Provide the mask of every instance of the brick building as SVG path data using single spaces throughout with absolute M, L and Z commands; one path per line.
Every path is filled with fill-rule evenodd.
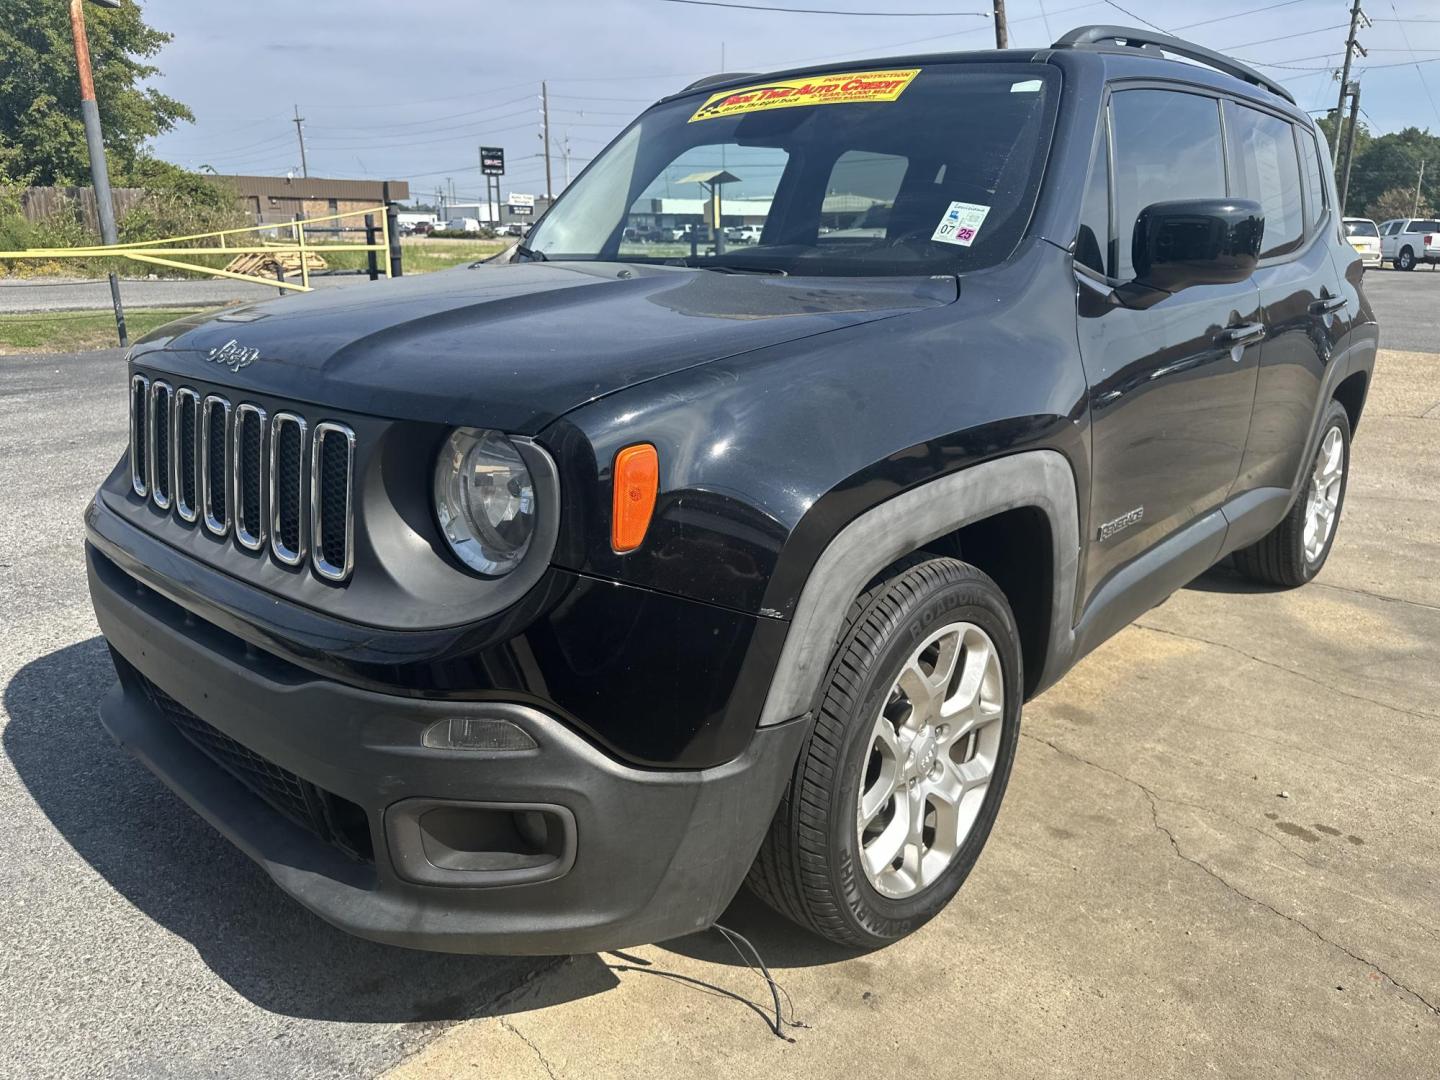
M 391 202 L 409 199 L 409 182 L 400 180 L 385 181 L 235 175 L 222 177 L 236 187 L 244 208 L 257 224 L 289 222 L 298 214 L 310 218 L 376 207 L 386 200 L 386 186 Z M 358 219 L 343 224 L 358 225 Z

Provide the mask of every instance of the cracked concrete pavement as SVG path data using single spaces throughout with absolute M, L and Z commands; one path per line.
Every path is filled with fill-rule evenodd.
M 449 1077 L 974 1076 L 1433 1077 L 1440 1057 L 1440 704 L 1440 354 L 1385 352 L 1357 442 L 1345 520 L 1321 579 L 1294 593 L 1258 590 L 1223 565 L 1142 617 L 1027 708 L 1017 767 L 990 846 L 956 901 L 922 932 L 878 954 L 852 955 L 809 939 L 742 896 L 724 920 L 754 941 L 786 994 L 786 1015 L 805 1025 L 771 1033 L 769 989 L 717 933 L 600 957 L 581 957 L 541 975 L 496 1018 L 457 1025 L 393 1071 L 393 1080 Z
M 1318 581 L 1293 593 L 1256 591 L 1222 566 L 1144 616 L 1028 707 L 1012 785 L 988 850 L 954 904 L 919 934 L 883 952 L 860 956 L 824 946 L 741 896 L 723 920 L 753 940 L 784 990 L 782 1039 L 771 1033 L 771 990 L 720 934 L 557 962 L 436 956 L 374 946 L 340 934 L 302 910 L 102 734 L 93 712 L 112 675 L 89 608 L 78 551 L 80 511 L 125 441 L 123 372 L 115 352 L 0 362 L 0 727 L 0 880 L 8 937 L 0 953 L 0 1076 L 295 1076 L 496 1077 L 845 1076 L 1434 1077 L 1440 1054 L 1440 739 L 1440 304 L 1440 275 L 1385 273 L 1370 285 L 1387 340 L 1430 352 L 1384 352 L 1355 449 L 1354 472 L 1334 556 Z

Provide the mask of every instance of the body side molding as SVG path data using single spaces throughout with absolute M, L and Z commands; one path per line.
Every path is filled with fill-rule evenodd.
M 1051 526 L 1053 587 L 1047 657 L 1037 691 L 1054 682 L 1067 667 L 1073 648 L 1072 617 L 1079 551 L 1079 530 L 1074 470 L 1063 455 L 1053 450 L 1033 450 L 994 460 L 934 479 L 883 502 L 849 523 L 830 542 L 815 563 L 802 591 L 760 719 L 761 727 L 783 722 L 809 711 L 851 602 L 878 572 L 897 559 L 958 528 L 1008 510 L 1034 506 L 1045 513 Z

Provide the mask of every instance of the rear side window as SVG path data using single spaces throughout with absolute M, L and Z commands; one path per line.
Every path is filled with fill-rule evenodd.
M 1227 133 L 1229 139 L 1233 194 L 1259 202 L 1265 217 L 1261 258 L 1284 254 L 1299 247 L 1304 233 L 1304 217 L 1300 171 L 1292 125 L 1283 119 L 1227 101 Z
M 1117 263 L 1113 276 L 1129 281 L 1134 275 L 1132 256 L 1136 218 L 1144 208 L 1156 202 L 1195 198 L 1223 198 L 1226 194 L 1221 129 L 1217 102 L 1214 98 L 1174 91 L 1145 89 L 1121 91 L 1112 96 L 1111 119 L 1115 155 Z
M 1308 217 L 1312 225 L 1318 228 L 1326 215 L 1327 202 L 1320 164 L 1322 160 L 1313 134 L 1297 127 L 1295 133 L 1300 145 L 1306 192 L 1306 201 Z M 1376 235 L 1374 224 L 1365 222 L 1371 231 L 1365 235 Z
M 1417 233 L 1435 232 L 1440 231 L 1440 222 L 1433 220 L 1416 220 L 1411 222 L 1408 232 Z

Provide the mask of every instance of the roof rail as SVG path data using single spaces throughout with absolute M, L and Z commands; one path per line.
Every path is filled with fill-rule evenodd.
M 1112 25 L 1087 25 L 1071 30 L 1053 43 L 1053 48 L 1069 48 L 1103 44 L 1123 44 L 1128 47 L 1141 48 L 1155 46 L 1166 52 L 1195 61 L 1267 90 L 1294 105 L 1296 100 L 1283 86 L 1245 64 L 1214 51 L 1181 39 L 1153 31 Z
M 736 72 L 732 73 L 719 73 L 706 76 L 695 81 L 683 88 L 679 93 L 687 93 L 708 86 L 739 80 L 758 77 L 757 73 L 747 72 Z

